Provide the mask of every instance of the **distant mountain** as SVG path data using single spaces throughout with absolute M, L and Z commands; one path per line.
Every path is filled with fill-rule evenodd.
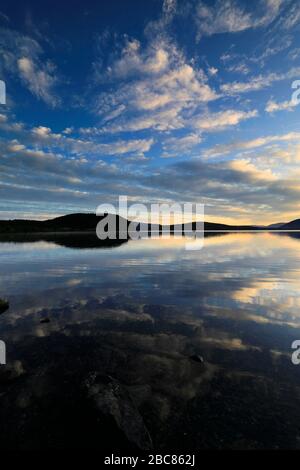
M 282 228 L 285 224 L 286 226 L 286 222 L 282 222 L 284 223 L 276 223 L 268 225 L 267 228 L 272 229 L 281 229 L 281 226 Z
M 288 223 L 287 223 L 280 227 L 281 230 L 300 230 L 300 219 L 297 219 L 292 221 Z
M 75 213 L 43 221 L 25 220 L 18 219 L 14 220 L 0 220 L 0 234 L 21 234 L 44 233 L 71 233 L 84 232 L 88 233 L 95 232 L 97 224 L 104 216 L 100 216 L 90 213 Z M 221 232 L 236 231 L 269 230 L 281 229 L 279 230 L 300 230 L 300 219 L 287 223 L 279 223 L 266 226 L 231 225 L 208 222 L 204 222 L 204 229 L 206 232 L 213 231 Z M 117 215 L 117 232 L 119 229 L 121 220 L 122 222 L 122 227 L 127 226 L 131 222 Z M 176 224 L 168 227 L 171 233 L 182 230 L 182 224 Z M 150 224 L 143 224 L 142 230 L 146 231 L 150 229 Z M 192 230 L 196 231 L 196 222 L 192 222 Z M 163 230 L 163 226 L 159 226 L 159 232 Z M 140 224 L 136 221 L 137 229 L 139 229 Z
M 104 217 L 93 214 L 85 213 L 77 213 L 71 214 L 44 221 L 24 220 L 17 219 L 15 220 L 0 221 L 0 233 L 34 233 L 73 232 L 95 232 L 97 224 Z M 118 217 L 117 227 L 121 218 Z
M 75 213 L 44 221 L 24 220 L 17 219 L 15 220 L 0 220 L 0 234 L 10 233 L 12 234 L 21 233 L 25 234 L 30 233 L 42 233 L 91 232 L 95 232 L 97 224 L 104 216 L 98 216 L 94 214 L 82 213 Z M 217 231 L 252 230 L 257 227 L 245 226 L 233 226 L 208 222 L 204 222 L 204 231 Z M 180 223 L 169 227 L 171 233 L 181 230 L 182 226 Z M 130 222 L 118 216 L 117 217 L 117 231 L 121 220 L 128 226 Z M 192 229 L 196 231 L 196 222 L 193 222 Z M 142 230 L 147 230 L 147 226 L 145 223 Z M 159 231 L 162 231 L 163 227 L 159 225 Z M 139 223 L 136 223 L 136 224 L 139 229 Z M 148 230 L 150 229 L 150 225 L 148 225 Z

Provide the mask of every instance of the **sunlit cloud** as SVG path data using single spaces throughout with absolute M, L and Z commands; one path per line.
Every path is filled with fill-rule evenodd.
M 284 212 L 284 219 L 300 212 L 298 175 L 300 134 L 297 130 L 298 107 L 291 101 L 292 81 L 300 79 L 300 68 L 296 65 L 299 49 L 297 4 L 292 0 L 260 0 L 254 4 L 243 1 L 186 1 L 165 0 L 150 7 L 143 21 L 134 25 L 122 17 L 117 25 L 112 19 L 109 25 L 100 4 L 95 6 L 96 28 L 89 15 L 83 15 L 88 26 L 82 33 L 82 47 L 69 39 L 75 33 L 73 18 L 66 19 L 68 28 L 55 28 L 38 17 L 34 21 L 31 14 L 17 24 L 13 18 L 0 17 L 1 78 L 7 81 L 7 107 L 0 109 L 0 154 L 2 211 L 11 214 L 22 200 L 25 213 L 45 214 L 45 203 L 53 214 L 83 210 L 92 211 L 102 201 L 113 202 L 117 194 L 126 194 L 135 201 L 199 201 L 207 206 L 206 219 L 229 222 L 273 221 Z
M 255 4 L 251 4 L 250 8 L 246 8 L 233 0 L 216 0 L 211 6 L 208 2 L 200 1 L 198 5 L 197 12 L 198 27 L 199 35 L 206 35 L 210 36 L 215 34 L 228 33 L 235 33 L 244 31 L 250 29 L 254 29 L 268 25 L 276 18 L 279 13 L 281 6 L 285 3 L 284 0 L 261 0 Z

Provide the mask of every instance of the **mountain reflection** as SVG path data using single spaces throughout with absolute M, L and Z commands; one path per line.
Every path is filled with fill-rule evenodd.
M 0 292 L 10 299 L 10 310 L 0 317 L 1 339 L 5 340 L 8 348 L 8 365 L 0 371 L 0 391 L 3 405 L 0 411 L 1 447 L 23 448 L 98 447 L 100 435 L 103 449 L 172 449 L 193 451 L 203 448 L 298 448 L 300 444 L 300 372 L 291 362 L 291 342 L 300 338 L 299 297 L 299 275 L 300 241 L 293 237 L 271 234 L 250 234 L 242 233 L 206 238 L 204 248 L 197 252 L 185 251 L 184 239 L 132 241 L 107 250 L 94 250 L 87 246 L 82 250 L 66 248 L 51 241 L 32 243 L 29 250 L 24 250 L 21 243 L 0 243 L 1 265 Z M 103 396 L 109 395 L 116 407 L 129 413 L 126 423 L 117 423 L 114 416 L 104 413 Z M 90 391 L 100 390 L 102 401 Z M 203 362 L 194 360 L 195 356 L 203 358 Z M 112 390 L 120 390 L 112 398 Z
M 45 242 L 52 243 L 56 245 L 68 248 L 84 249 L 89 248 L 95 248 L 99 249 L 117 247 L 128 241 L 126 240 L 100 240 L 95 233 L 62 233 L 41 233 L 36 234 L 32 233 L 26 234 L 0 234 L 0 243 L 32 243 Z

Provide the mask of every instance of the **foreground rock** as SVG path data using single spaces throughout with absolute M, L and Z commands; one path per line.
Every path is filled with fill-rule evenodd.
M 95 406 L 99 412 L 107 417 L 112 418 L 116 425 L 125 435 L 129 442 L 136 446 L 140 450 L 148 450 L 152 448 L 152 440 L 143 420 L 128 391 L 122 384 L 115 379 L 109 376 L 103 376 L 96 373 L 91 373 L 85 382 L 85 386 L 88 394 L 88 398 L 93 400 Z
M 4 313 L 7 309 L 8 311 L 9 306 L 9 302 L 5 300 L 0 298 L 0 314 Z
M 191 360 L 200 364 L 204 364 L 204 359 L 201 355 L 195 354 L 191 355 L 190 358 Z

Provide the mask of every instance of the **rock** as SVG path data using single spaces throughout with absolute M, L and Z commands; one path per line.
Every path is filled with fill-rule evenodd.
M 98 411 L 104 415 L 112 418 L 117 426 L 125 435 L 129 442 L 133 444 L 140 450 L 148 450 L 152 449 L 152 440 L 143 420 L 128 391 L 119 381 L 109 376 L 105 376 L 95 373 L 91 373 L 85 382 L 85 388 L 87 389 L 88 397 L 93 400 L 94 404 Z
M 41 324 L 45 324 L 50 323 L 50 319 L 49 318 L 45 318 L 41 320 L 40 321 Z
M 12 362 L 12 363 L 7 365 L 1 366 L 0 371 L 0 384 L 8 384 L 23 375 L 25 372 L 22 362 L 18 360 L 17 360 Z
M 0 298 L 0 314 L 4 313 L 5 311 L 9 309 L 9 302 L 5 300 Z
M 192 360 L 195 362 L 197 362 L 203 364 L 204 364 L 204 359 L 201 355 L 193 354 L 195 355 L 191 355 L 190 358 Z

